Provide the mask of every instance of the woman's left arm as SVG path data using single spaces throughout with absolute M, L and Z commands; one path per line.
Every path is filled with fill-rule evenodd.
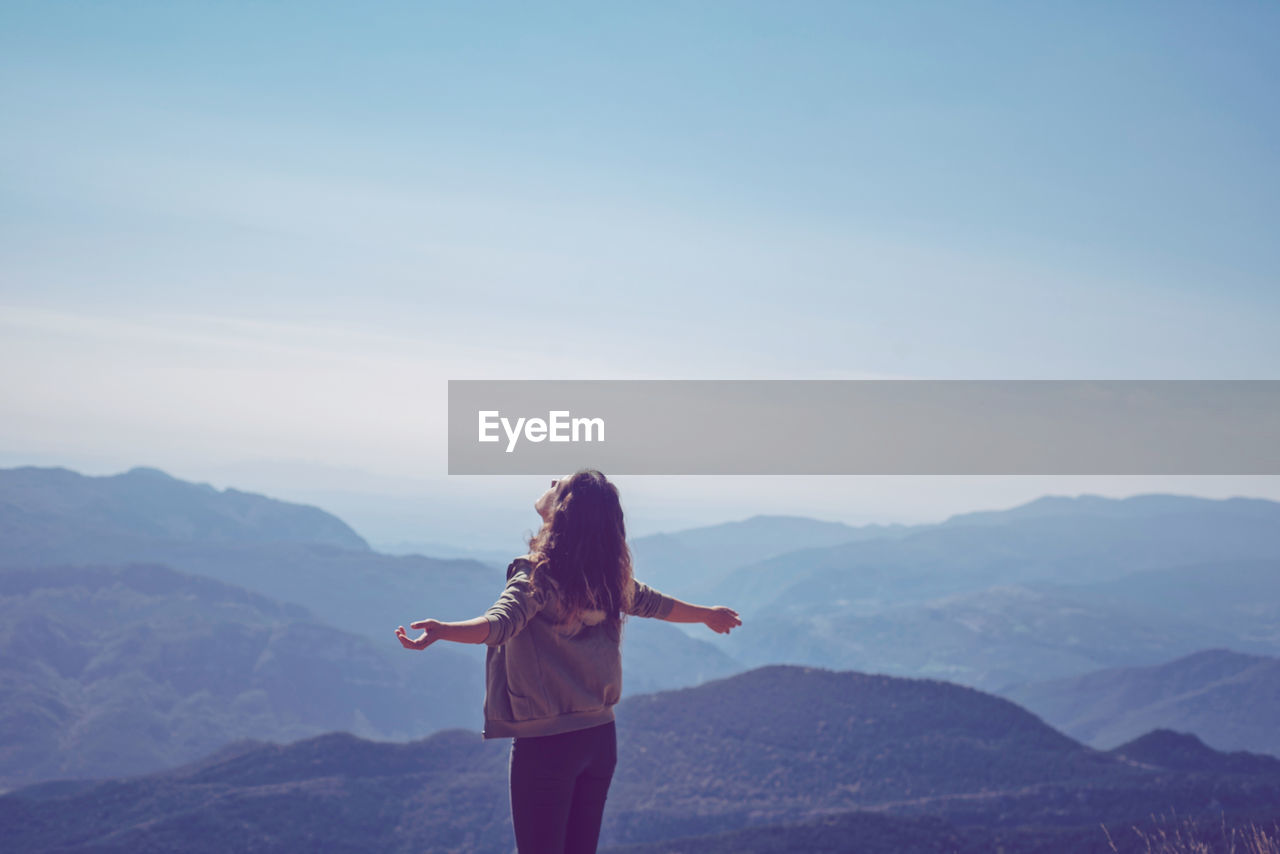
M 482 616 L 470 620 L 453 622 L 446 622 L 430 619 L 413 622 L 409 627 L 423 630 L 423 634 L 415 639 L 409 638 L 403 626 L 396 627 L 396 636 L 405 648 L 417 650 L 421 650 L 438 640 L 477 644 L 484 643 L 489 633 L 489 622 L 486 617 Z

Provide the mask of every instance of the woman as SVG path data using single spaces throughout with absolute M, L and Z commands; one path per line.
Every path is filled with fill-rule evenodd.
M 457 623 L 429 619 L 410 623 L 424 634 L 412 640 L 400 625 L 395 633 L 405 648 L 421 650 L 438 640 L 487 644 L 483 738 L 513 737 L 509 770 L 513 826 L 520 854 L 595 853 L 606 799 L 616 763 L 616 739 L 613 708 L 621 696 L 621 627 L 626 614 L 685 623 L 701 622 L 720 634 L 742 624 L 736 612 L 726 607 L 701 607 L 672 598 L 634 579 L 617 488 L 598 471 L 584 468 L 567 479 L 555 480 L 534 505 L 544 523 L 529 542 L 529 553 L 509 564 L 505 591 L 485 615 Z

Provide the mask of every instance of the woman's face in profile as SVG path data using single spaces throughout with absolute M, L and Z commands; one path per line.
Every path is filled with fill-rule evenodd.
M 557 486 L 561 479 L 554 479 L 550 481 L 550 486 L 536 501 L 534 507 L 542 519 L 546 522 L 553 505 Z

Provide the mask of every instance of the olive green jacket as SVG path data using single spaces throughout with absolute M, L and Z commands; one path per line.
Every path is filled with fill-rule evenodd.
M 605 724 L 614 719 L 613 708 L 620 698 L 622 683 L 621 638 L 599 611 L 589 611 L 571 623 L 565 623 L 554 593 L 535 590 L 530 578 L 533 568 L 527 556 L 515 559 L 507 569 L 507 584 L 499 599 L 484 613 L 488 624 L 483 738 L 550 735 Z M 676 600 L 638 581 L 629 615 L 664 619 L 671 611 Z

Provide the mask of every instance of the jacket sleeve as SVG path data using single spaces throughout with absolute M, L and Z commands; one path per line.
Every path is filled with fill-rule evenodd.
M 635 616 L 660 619 L 667 617 L 674 606 L 676 600 L 645 584 L 638 580 L 634 580 L 635 590 L 632 606 L 628 613 Z
M 519 633 L 532 618 L 544 607 L 545 599 L 534 587 L 526 572 L 518 568 L 509 578 L 501 596 L 483 615 L 487 621 L 489 630 L 485 642 L 489 646 L 501 645 Z

